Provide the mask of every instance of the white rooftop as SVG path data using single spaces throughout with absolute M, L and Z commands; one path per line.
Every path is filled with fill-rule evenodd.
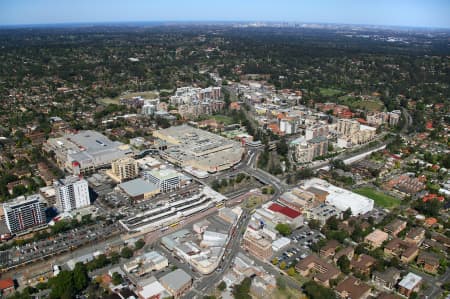
M 355 215 L 364 214 L 372 210 L 374 206 L 374 201 L 364 196 L 354 193 L 350 191 L 333 185 L 329 183 L 324 180 L 316 178 L 312 178 L 304 183 L 304 187 L 307 188 L 312 187 L 328 192 L 329 194 L 326 198 L 326 203 L 334 206 L 343 212 L 349 208 L 352 210 L 352 214 Z
M 417 285 L 419 283 L 422 281 L 422 277 L 410 272 L 400 281 L 399 286 L 400 286 L 406 289 L 410 290 L 414 289 Z

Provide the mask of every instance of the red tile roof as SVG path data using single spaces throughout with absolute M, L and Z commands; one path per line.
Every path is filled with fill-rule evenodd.
M 276 203 L 273 203 L 269 208 L 269 210 L 280 213 L 290 218 L 296 218 L 302 214 L 288 207 L 282 206 Z
M 427 202 L 431 200 L 436 199 L 440 201 L 441 202 L 445 201 L 443 196 L 439 196 L 436 194 L 428 194 L 423 197 L 423 202 Z
M 437 219 L 433 217 L 429 217 L 431 218 L 427 218 L 425 221 L 425 224 L 429 226 L 431 226 L 437 223 Z
M 362 118 L 358 118 L 357 121 L 362 124 L 367 124 L 367 121 L 366 120 Z
M 2 279 L 4 280 L 0 280 L 0 290 L 3 290 L 14 287 L 14 281 L 11 279 Z

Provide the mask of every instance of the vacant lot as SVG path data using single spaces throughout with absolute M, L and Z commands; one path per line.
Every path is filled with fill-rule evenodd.
M 354 190 L 354 192 L 362 195 L 374 200 L 374 201 L 376 205 L 384 208 L 388 208 L 390 209 L 400 205 L 401 201 L 401 200 L 377 191 L 371 188 L 367 187 L 365 187 Z
M 145 91 L 147 92 L 142 92 L 124 93 L 121 95 L 117 97 L 113 98 L 103 98 L 98 100 L 98 103 L 106 105 L 111 104 L 119 104 L 120 98 L 122 98 L 131 99 L 129 98 L 140 96 L 146 99 L 153 99 L 158 97 L 159 96 L 158 92 L 152 91 Z

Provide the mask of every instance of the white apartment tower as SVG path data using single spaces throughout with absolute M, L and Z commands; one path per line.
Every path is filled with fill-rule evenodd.
M 45 205 L 42 201 L 42 197 L 38 194 L 34 194 L 36 195 L 31 195 L 26 198 L 26 200 L 24 196 L 14 199 L 13 202 L 3 204 L 3 206 L 5 217 L 5 221 L 9 231 L 13 234 L 19 234 L 25 232 L 27 232 L 32 229 L 44 226 L 46 225 Z
M 69 212 L 75 209 L 85 207 L 90 205 L 90 197 L 89 193 L 88 182 L 85 180 L 76 176 L 68 176 L 65 180 L 61 180 L 55 184 L 57 203 L 59 209 L 64 212 Z

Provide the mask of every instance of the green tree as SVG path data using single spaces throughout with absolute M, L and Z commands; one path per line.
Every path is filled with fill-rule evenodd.
M 138 250 L 144 247 L 145 245 L 145 241 L 142 239 L 140 239 L 136 241 L 134 245 L 136 251 L 137 250 Z
M 227 286 L 225 282 L 223 281 L 221 281 L 218 286 L 218 288 L 217 286 L 218 290 L 223 291 L 225 290 Z
M 250 299 L 252 298 L 249 294 L 251 283 L 251 278 L 247 277 L 240 283 L 242 284 L 235 285 L 233 290 L 233 294 L 236 299 Z
M 345 254 L 338 259 L 337 264 L 341 270 L 344 274 L 349 274 L 350 272 L 350 262 L 347 256 Z
M 120 254 L 117 252 L 115 251 L 111 253 L 110 256 L 110 260 L 112 264 L 116 264 L 119 263 L 120 259 Z
M 320 221 L 315 219 L 311 219 L 308 223 L 309 228 L 314 229 L 319 229 L 320 227 Z
M 317 283 L 313 281 L 307 281 L 303 286 L 304 291 L 307 296 L 311 299 L 335 299 L 336 297 L 335 293 L 332 290 L 322 286 Z
M 112 275 L 112 281 L 113 285 L 118 285 L 122 283 L 123 282 L 123 278 L 122 275 L 117 272 L 114 272 Z
M 352 214 L 351 208 L 349 208 L 343 212 L 343 220 L 346 220 L 350 218 Z
M 285 137 L 282 137 L 280 141 L 277 144 L 276 149 L 278 154 L 282 156 L 286 156 L 289 148 Z
M 121 254 L 121 257 L 128 259 L 132 257 L 133 255 L 133 250 L 126 246 L 127 247 L 124 247 L 121 251 L 120 256 Z
M 288 236 L 292 233 L 292 229 L 291 228 L 288 224 L 280 223 L 276 225 L 275 229 L 283 236 Z
M 287 274 L 290 276 L 294 276 L 296 272 L 294 267 L 290 267 L 287 271 Z
M 54 277 L 49 280 L 49 285 L 51 289 L 50 296 L 51 299 L 70 299 L 74 297 L 76 293 L 76 290 L 73 278 L 73 272 L 64 270 L 57 275 L 59 276 Z
M 284 270 L 286 267 L 286 262 L 284 261 L 282 261 L 279 266 L 281 270 Z
M 77 292 L 79 292 L 83 290 L 87 287 L 89 283 L 89 279 L 86 266 L 82 263 L 78 262 L 75 266 L 74 270 L 73 271 L 73 275 L 74 285 Z

